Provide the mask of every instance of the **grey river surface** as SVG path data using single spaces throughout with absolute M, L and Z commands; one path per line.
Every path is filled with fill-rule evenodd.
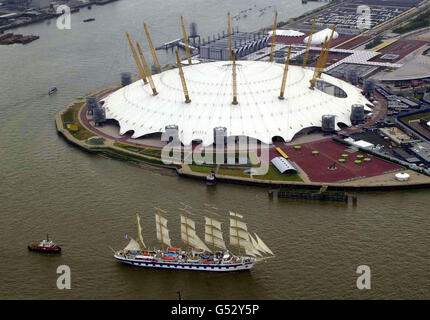
M 155 45 L 180 37 L 180 14 L 184 16 L 186 23 L 197 21 L 200 35 L 208 36 L 226 29 L 226 14 L 229 9 L 233 16 L 247 8 L 260 8 L 271 5 L 264 15 L 250 14 L 239 21 L 241 30 L 253 31 L 272 24 L 274 7 L 279 11 L 279 20 L 286 20 L 324 3 L 311 3 L 302 6 L 301 1 L 190 0 L 177 1 L 122 0 L 102 7 L 84 8 L 72 16 L 72 30 L 57 31 L 55 20 L 14 30 L 15 33 L 38 34 L 42 38 L 28 45 L 0 46 L 0 299 L 177 299 L 176 291 L 181 290 L 184 299 L 222 299 L 419 298 L 430 298 L 430 272 L 429 263 L 430 227 L 429 190 L 370 193 L 360 193 L 358 206 L 330 203 L 300 202 L 269 200 L 265 189 L 222 184 L 210 189 L 201 182 L 180 178 L 168 171 L 141 168 L 122 162 L 88 154 L 70 145 L 56 133 L 53 116 L 75 98 L 118 81 L 122 71 L 136 71 L 124 33 L 129 30 L 133 38 L 145 43 L 142 21 L 147 22 Z M 249 273 L 221 274 L 142 269 L 120 265 L 114 260 L 109 245 L 118 250 L 126 244 L 124 234 L 135 235 L 135 213 L 140 212 L 145 242 L 155 246 L 154 206 L 158 205 L 167 211 L 173 244 L 180 246 L 180 201 L 193 206 L 199 235 L 203 232 L 203 204 L 214 204 L 227 232 L 229 209 L 242 213 L 252 231 L 256 231 L 275 253 L 276 257 L 258 265 Z M 42 239 L 47 232 L 63 247 L 63 254 L 56 256 L 46 256 L 27 252 L 27 243 Z M 361 291 L 356 288 L 356 270 L 358 265 L 370 265 L 372 273 L 372 290 Z M 71 266 L 72 290 L 58 290 L 56 270 L 59 265 Z M 157 51 L 162 65 L 174 61 L 171 53 Z M 59 88 L 56 94 L 48 97 L 47 92 L 52 85 Z M 96 17 L 94 22 L 82 23 L 83 18 Z

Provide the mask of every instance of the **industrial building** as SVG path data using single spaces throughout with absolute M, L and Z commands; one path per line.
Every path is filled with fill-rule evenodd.
M 231 38 L 232 44 L 232 49 L 236 54 L 237 59 L 257 51 L 267 46 L 269 36 L 267 35 L 256 34 L 240 32 L 232 32 Z M 208 42 L 204 42 L 200 46 L 200 59 L 209 60 L 230 60 L 228 36 L 224 31 L 223 33 L 213 37 L 214 39 L 208 38 Z

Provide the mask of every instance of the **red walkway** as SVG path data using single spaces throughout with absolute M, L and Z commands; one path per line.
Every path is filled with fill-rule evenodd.
M 307 175 L 312 182 L 333 182 L 347 180 L 362 177 L 368 177 L 377 176 L 389 171 L 400 169 L 401 167 L 362 152 L 358 152 L 352 153 L 346 152 L 347 147 L 334 142 L 330 138 L 318 141 L 302 144 L 300 150 L 295 149 L 294 146 L 286 146 L 281 143 L 274 143 L 279 147 L 288 155 L 290 160 L 296 163 Z M 360 153 L 366 158 L 371 158 L 370 162 L 363 161 L 359 164 L 354 163 Z M 341 154 L 349 154 L 345 163 L 341 163 L 337 160 L 342 158 Z M 330 170 L 327 168 L 334 163 L 336 164 L 336 170 Z M 271 157 L 280 155 L 275 152 L 271 152 Z M 315 150 L 320 152 L 316 155 L 311 154 Z

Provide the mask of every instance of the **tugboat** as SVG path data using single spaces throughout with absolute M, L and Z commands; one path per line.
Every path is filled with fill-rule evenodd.
M 126 238 L 131 240 L 125 248 L 114 252 L 114 257 L 118 262 L 140 267 L 175 270 L 205 271 L 218 272 L 248 271 L 258 262 L 274 257 L 273 253 L 261 239 L 254 233 L 254 237 L 248 232 L 247 224 L 240 220 L 244 216 L 230 211 L 230 245 L 237 247 L 239 251 L 238 255 L 231 253 L 226 247 L 221 228 L 221 222 L 209 217 L 205 217 L 205 237 L 203 242 L 196 233 L 194 220 L 181 214 L 181 239 L 187 247 L 187 250 L 172 246 L 167 225 L 168 221 L 161 214 L 162 210 L 158 207 L 155 215 L 157 239 L 161 242 L 162 249 L 148 249 L 144 243 L 142 235 L 139 215 L 136 213 L 137 225 L 137 241 L 126 234 Z
M 216 180 L 215 173 L 213 171 L 209 171 L 211 172 L 206 176 L 206 185 L 211 186 L 212 186 L 216 185 L 217 181 Z
M 38 244 L 30 244 L 28 245 L 28 249 L 29 251 L 33 251 L 47 253 L 61 253 L 61 247 L 57 246 L 54 242 L 49 240 L 49 236 L 47 234 L 47 240 L 43 240 Z
M 57 93 L 57 88 L 55 87 L 51 88 L 50 87 L 48 94 L 51 95 L 55 93 L 56 91 Z

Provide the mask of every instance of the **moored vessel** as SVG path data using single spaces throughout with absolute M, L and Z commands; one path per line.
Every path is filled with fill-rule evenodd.
M 217 185 L 215 184 L 217 183 L 215 174 L 212 170 L 206 177 L 206 184 L 209 186 Z
M 205 242 L 197 236 L 194 221 L 185 215 L 181 215 L 181 238 L 187 249 L 172 247 L 169 232 L 167 225 L 168 221 L 161 214 L 163 210 L 157 208 L 158 212 L 155 214 L 157 239 L 161 242 L 162 249 L 148 249 L 143 241 L 141 233 L 140 218 L 136 213 L 138 234 L 137 240 L 131 239 L 125 248 L 114 253 L 114 257 L 118 262 L 140 267 L 183 270 L 222 272 L 242 271 L 249 270 L 258 262 L 275 255 L 255 233 L 255 238 L 248 232 L 246 223 L 240 220 L 243 216 L 236 213 L 230 212 L 230 245 L 238 248 L 239 253 L 236 255 L 226 248 L 220 222 L 210 217 L 205 217 Z

